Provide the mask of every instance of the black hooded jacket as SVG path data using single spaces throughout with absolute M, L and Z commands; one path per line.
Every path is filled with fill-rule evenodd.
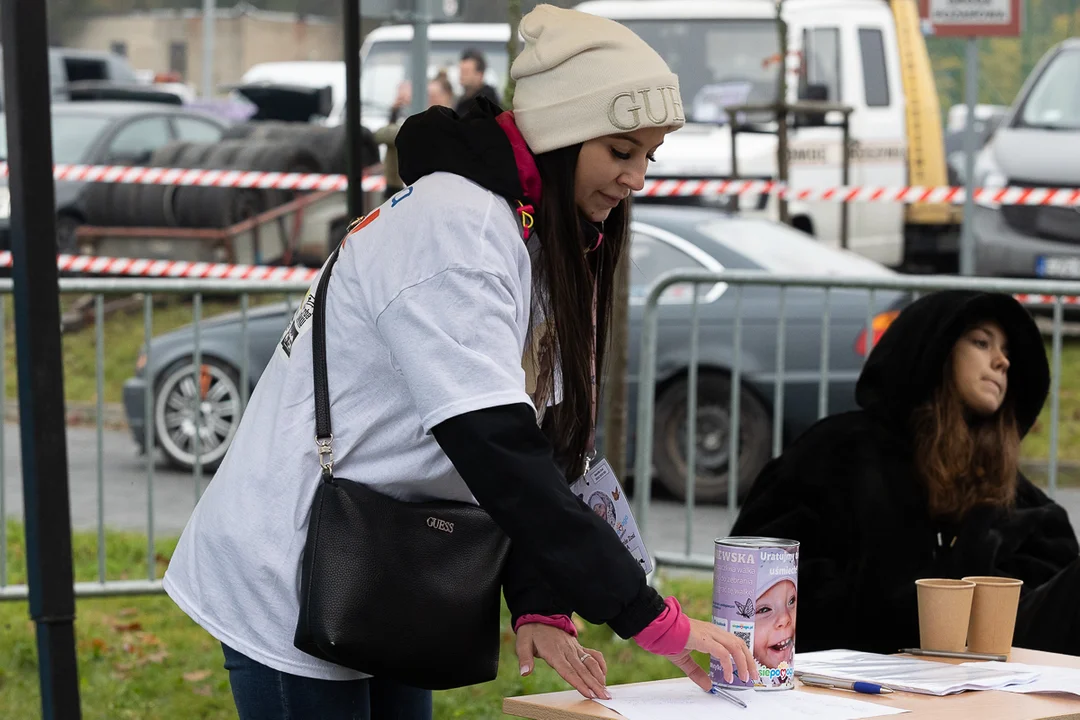
M 903 311 L 874 348 L 857 383 L 856 398 L 861 410 L 826 418 L 811 428 L 760 473 L 732 530 L 732 535 L 761 535 L 801 541 L 797 642 L 798 651 L 841 648 L 887 653 L 919 645 L 915 579 L 928 577 L 1009 576 L 1025 581 L 1014 646 L 1080 654 L 1080 612 L 1075 601 L 1080 588 L 1080 548 L 1065 511 L 1021 475 L 1012 510 L 978 506 L 957 523 L 936 522 L 929 513 L 927 495 L 914 470 L 909 419 L 914 408 L 932 396 L 954 344 L 974 322 L 994 318 L 1006 333 L 1010 350 L 1009 389 L 1022 435 L 1031 429 L 1045 401 L 1049 385 L 1049 370 L 1040 334 L 1027 311 L 1008 295 L 952 291 L 927 295 Z
M 663 599 L 647 583 L 644 573 L 609 525 L 575 496 L 554 459 L 551 445 L 538 427 L 534 409 L 525 403 L 484 409 L 454 417 L 433 428 L 431 432 L 477 500 L 512 540 L 512 549 L 503 580 L 505 598 L 515 620 L 525 614 L 555 615 L 576 612 L 592 623 L 607 624 L 624 639 L 636 635 L 664 611 Z M 516 208 L 516 201 L 537 204 L 540 198 L 526 196 L 528 169 L 520 166 L 507 132 L 495 119 L 501 110 L 481 96 L 462 119 L 449 109 L 434 108 L 406 120 L 397 137 L 400 176 L 407 185 L 437 170 L 458 174 L 507 199 Z

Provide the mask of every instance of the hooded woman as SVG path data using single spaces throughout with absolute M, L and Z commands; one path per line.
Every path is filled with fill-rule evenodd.
M 860 410 L 823 419 L 762 470 L 731 533 L 789 538 L 800 541 L 798 651 L 842 648 L 887 653 L 919 645 L 915 579 L 928 577 L 1009 576 L 1024 582 L 1014 645 L 1080 655 L 1080 549 L 1066 513 L 1018 471 L 1019 442 L 1032 427 L 1047 397 L 1050 373 L 1040 333 L 1028 312 L 1009 295 L 951 291 L 927 295 L 903 310 L 868 357 L 855 391 Z
M 738 638 L 706 621 L 689 619 L 675 599 L 660 597 L 609 524 L 572 493 L 568 484 L 582 474 L 594 436 L 596 385 L 607 341 L 616 263 L 629 242 L 629 195 L 643 186 L 647 165 L 667 134 L 685 123 L 676 77 L 657 53 L 625 26 L 593 15 L 541 5 L 521 20 L 524 48 L 511 69 L 517 84 L 513 112 L 504 112 L 482 97 L 464 118 L 440 106 L 405 120 L 396 140 L 404 188 L 358 224 L 320 273 L 328 275 L 318 333 L 324 334 L 335 475 L 362 479 L 375 492 L 406 502 L 442 500 L 479 505 L 512 541 L 502 577 L 524 675 L 541 656 L 586 697 L 606 697 L 604 658 L 577 643 L 573 612 L 673 661 L 707 691 L 711 680 L 689 655 L 692 649 L 716 656 L 728 673 L 756 675 L 748 649 Z M 300 605 L 300 573 L 313 496 L 320 482 L 320 448 L 314 440 L 312 297 L 308 295 L 259 381 L 228 452 L 179 541 L 163 583 L 172 600 L 221 643 L 240 719 L 276 720 L 288 717 L 418 720 L 431 717 L 432 693 L 316 658 L 293 645 Z M 419 645 L 392 622 L 387 609 L 355 620 L 401 635 L 404 652 L 445 653 L 447 665 L 461 649 L 440 647 L 436 636 Z

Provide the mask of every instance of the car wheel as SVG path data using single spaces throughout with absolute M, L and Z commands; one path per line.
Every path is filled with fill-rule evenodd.
M 185 358 L 171 365 L 162 373 L 156 386 L 154 402 L 154 424 L 157 440 L 170 464 L 185 470 L 192 470 L 195 465 L 196 418 L 198 418 L 199 455 L 204 468 L 215 469 L 224 456 L 236 432 L 241 416 L 241 401 L 237 371 L 233 367 L 213 358 L 203 358 L 199 384 L 195 381 L 193 358 Z
M 730 407 L 731 379 L 724 373 L 700 373 L 699 380 L 696 431 L 696 466 L 695 499 L 704 502 L 721 502 L 727 499 L 731 417 Z M 659 478 L 664 487 L 680 500 L 685 500 L 687 493 L 687 424 L 688 382 L 684 376 L 666 387 L 657 398 L 654 431 L 655 463 Z M 769 459 L 771 436 L 771 422 L 769 412 L 753 393 L 743 386 L 740 393 L 740 421 L 739 496 L 744 496 L 759 472 Z

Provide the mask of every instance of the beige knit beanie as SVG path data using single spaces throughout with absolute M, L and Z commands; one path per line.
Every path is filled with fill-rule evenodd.
M 628 28 L 612 20 L 587 13 L 542 4 L 522 18 L 519 29 L 526 45 L 512 65 L 511 74 L 515 81 L 514 112 L 516 123 L 530 149 L 538 154 L 607 135 L 623 133 L 646 127 L 682 127 L 685 119 L 677 78 L 660 55 Z

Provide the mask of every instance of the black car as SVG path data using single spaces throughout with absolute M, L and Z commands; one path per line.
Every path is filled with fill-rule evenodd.
M 147 163 L 154 151 L 173 141 L 210 143 L 219 141 L 228 125 L 223 120 L 172 104 L 156 102 L 110 101 L 56 102 L 52 107 L 53 163 L 58 164 L 109 165 L 138 165 Z M 58 249 L 62 252 L 74 251 L 77 226 L 93 221 L 94 199 L 88 197 L 88 189 L 95 184 L 82 181 L 65 180 L 56 182 L 57 234 Z M 0 177 L 0 249 L 10 248 L 8 179 Z M 6 160 L 8 148 L 5 124 L 0 123 L 0 160 Z

